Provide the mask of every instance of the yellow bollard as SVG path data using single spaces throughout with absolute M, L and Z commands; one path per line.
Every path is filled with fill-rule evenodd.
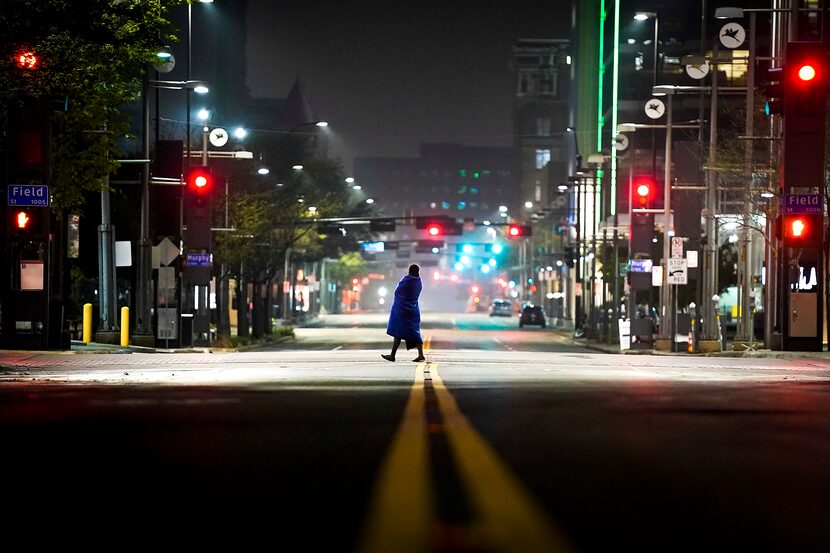
M 83 334 L 82 341 L 87 344 L 92 341 L 92 329 L 93 307 L 92 303 L 85 303 L 83 309 Z
M 121 341 L 120 343 L 121 347 L 127 347 L 129 344 L 129 307 L 125 306 L 121 308 Z

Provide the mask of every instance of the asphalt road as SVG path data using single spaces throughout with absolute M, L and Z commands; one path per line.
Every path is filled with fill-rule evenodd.
M 428 363 L 411 363 L 411 350 L 392 365 L 379 357 L 389 346 L 383 315 L 328 318 L 321 327 L 297 329 L 297 339 L 267 351 L 218 354 L 52 354 L 0 351 L 0 437 L 4 525 L 34 545 L 50 537 L 64 543 L 169 546 L 219 546 L 296 551 L 827 551 L 830 543 L 830 360 L 741 359 L 597 354 L 579 348 L 551 330 L 517 329 L 515 320 L 474 315 L 426 314 L 423 324 Z

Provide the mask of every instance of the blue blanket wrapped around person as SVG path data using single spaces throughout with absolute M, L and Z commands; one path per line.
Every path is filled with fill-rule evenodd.
M 418 299 L 422 289 L 422 282 L 420 277 L 406 275 L 399 282 L 394 293 L 394 298 L 386 331 L 388 335 L 405 340 L 407 349 L 409 349 L 423 343 L 420 331 L 420 313 L 418 303 Z

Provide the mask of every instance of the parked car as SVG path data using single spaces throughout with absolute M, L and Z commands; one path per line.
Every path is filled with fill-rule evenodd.
M 523 327 L 526 325 L 538 325 L 545 329 L 546 325 L 546 315 L 542 307 L 538 305 L 528 304 L 523 307 L 519 317 L 519 328 Z
M 513 316 L 513 312 L 514 308 L 513 302 L 507 299 L 497 298 L 492 301 L 490 308 L 490 316 Z

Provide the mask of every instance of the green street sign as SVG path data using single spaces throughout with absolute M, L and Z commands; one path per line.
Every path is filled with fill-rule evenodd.
M 627 276 L 627 275 L 629 271 L 629 264 L 626 262 L 619 264 L 619 276 L 623 277 Z

